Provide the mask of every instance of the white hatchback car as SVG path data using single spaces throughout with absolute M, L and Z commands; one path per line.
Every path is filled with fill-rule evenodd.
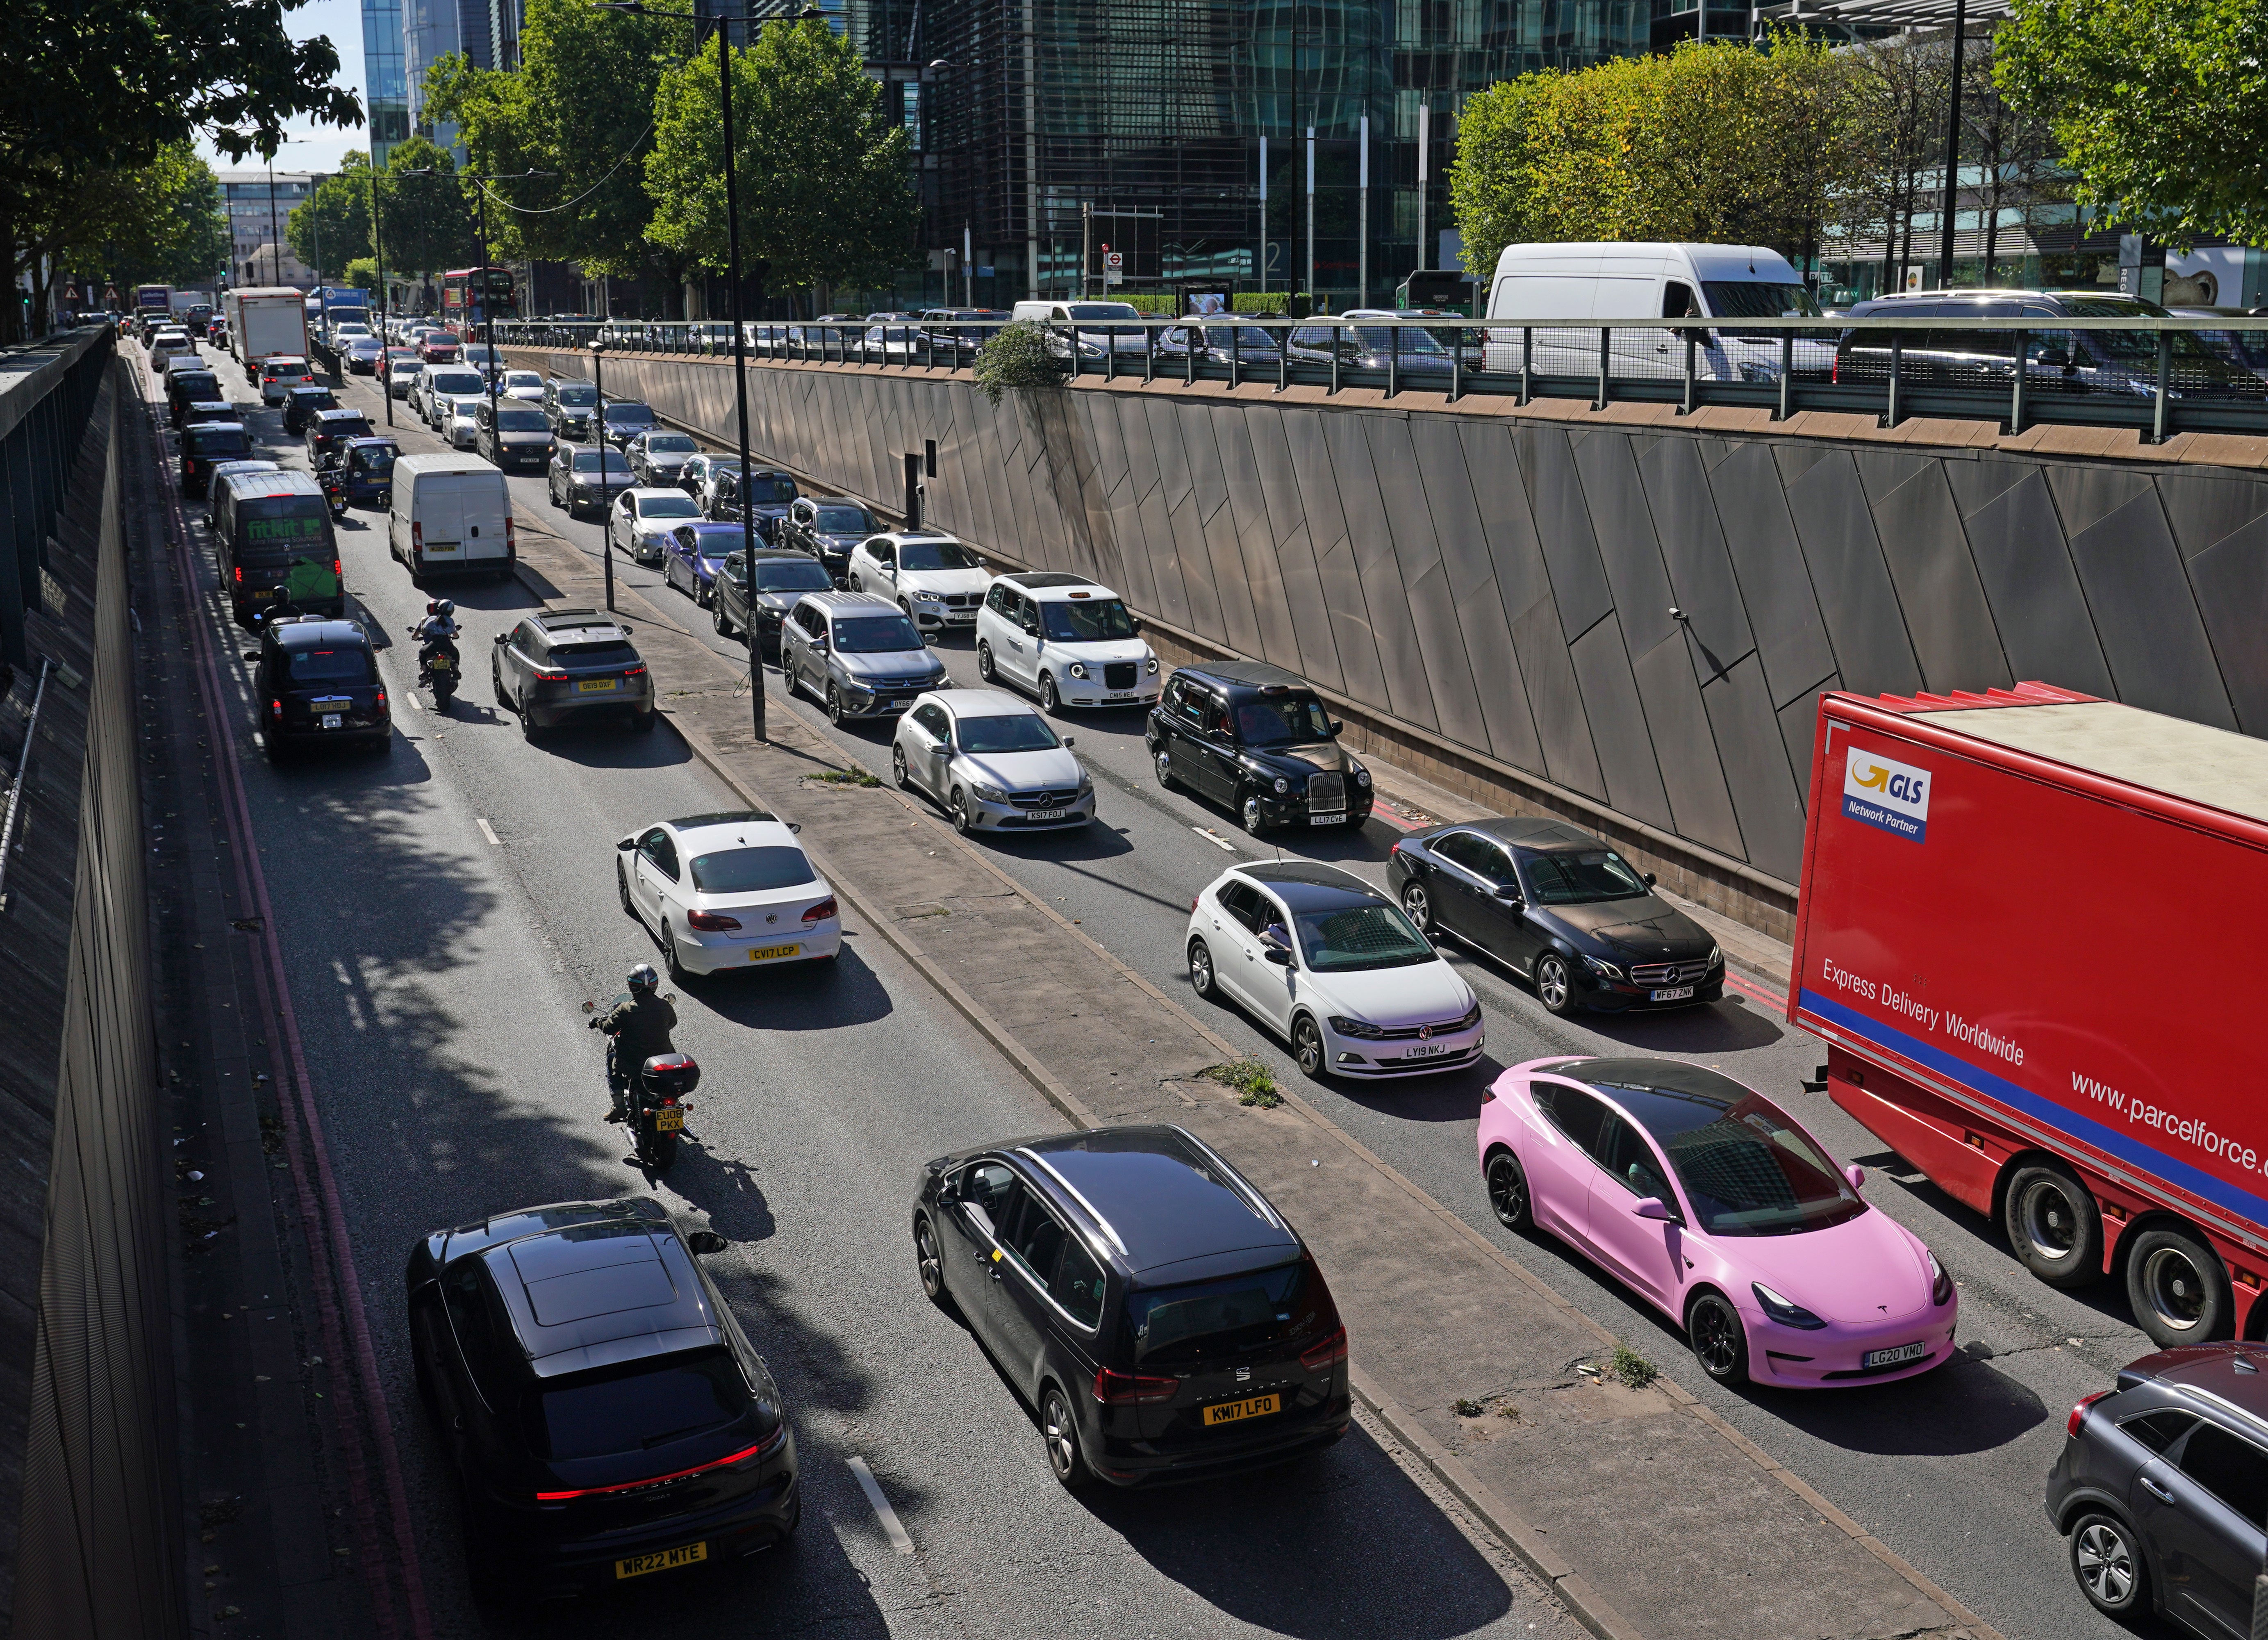
M 850 553 L 846 573 L 850 589 L 880 595 L 897 603 L 924 634 L 945 630 L 967 630 L 974 627 L 990 578 L 973 553 L 954 537 L 937 531 L 894 531 L 869 537 Z
M 1096 817 L 1096 797 L 1091 779 L 1071 750 L 1072 741 L 1060 737 L 1029 703 L 997 690 L 941 690 L 921 694 L 898 720 L 892 749 L 892 770 L 899 787 L 925 791 L 944 807 L 961 833 L 1051 831 L 1087 824 Z
M 609 543 L 638 563 L 659 564 L 665 559 L 666 537 L 680 525 L 701 519 L 699 506 L 683 491 L 672 487 L 634 487 L 621 491 L 608 512 L 606 528 Z
M 485 397 L 482 394 L 456 395 L 447 400 L 440 417 L 442 435 L 454 449 L 471 449 L 476 447 L 478 434 L 477 412 Z
M 1184 949 L 1193 990 L 1204 1000 L 1233 1001 L 1290 1045 L 1303 1074 L 1319 1081 L 1333 1076 L 1373 1080 L 1442 1072 L 1473 1064 L 1485 1048 L 1482 1008 L 1472 990 L 1386 893 L 1347 872 L 1308 861 L 1241 864 L 1223 873 L 1196 898 Z
M 617 841 L 618 892 L 624 910 L 640 921 L 662 946 L 672 979 L 790 963 L 833 960 L 839 955 L 842 928 L 838 904 L 832 888 L 815 872 L 790 825 L 761 810 L 703 814 L 658 824 Z
M 1050 714 L 1065 706 L 1152 706 L 1160 698 L 1160 662 L 1139 636 L 1140 625 L 1116 593 L 1080 576 L 1061 572 L 1017 572 L 992 581 L 976 620 L 976 657 L 979 674 L 987 683 L 1012 684 L 1035 692 Z
M 504 373 L 500 386 L 500 396 L 541 403 L 543 397 L 543 378 L 541 373 L 530 370 L 509 370 Z

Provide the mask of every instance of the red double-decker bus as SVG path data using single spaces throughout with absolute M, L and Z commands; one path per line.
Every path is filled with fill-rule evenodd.
M 453 333 L 469 341 L 474 328 L 493 319 L 508 321 L 518 317 L 515 285 L 510 269 L 494 266 L 449 270 L 444 273 L 441 289 L 443 326 Z

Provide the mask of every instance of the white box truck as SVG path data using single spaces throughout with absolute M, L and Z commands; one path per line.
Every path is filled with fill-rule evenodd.
M 255 373 L 260 363 L 271 357 L 308 358 L 309 349 L 301 292 L 291 287 L 255 287 L 231 290 L 226 295 L 226 312 L 232 349 L 250 375 Z

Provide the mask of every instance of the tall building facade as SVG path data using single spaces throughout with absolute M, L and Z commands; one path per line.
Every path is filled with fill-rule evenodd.
M 402 0 L 362 0 L 365 91 L 369 123 L 367 129 L 372 162 L 383 168 L 393 150 L 411 133 L 406 63 Z
M 526 0 L 364 0 L 366 39 L 370 6 L 392 4 L 400 7 L 401 46 L 409 129 L 453 151 L 460 162 L 464 158 L 454 125 L 431 120 L 424 111 L 424 83 L 427 70 L 443 56 L 461 52 L 475 67 L 508 69 L 518 65 Z
M 292 209 L 306 203 L 323 178 L 321 174 L 276 172 L 263 170 L 217 174 L 230 224 L 231 243 L 230 280 L 238 286 L 278 284 L 312 289 L 315 274 L 293 254 L 289 244 L 289 219 Z

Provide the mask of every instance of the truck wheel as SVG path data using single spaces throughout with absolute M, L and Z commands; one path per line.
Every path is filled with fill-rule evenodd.
M 2208 1341 L 2228 1335 L 2232 1304 L 2226 1275 L 2220 1258 L 2200 1237 L 2184 1229 L 2160 1225 L 2139 1233 L 2128 1254 L 2126 1282 L 2131 1307 L 2139 1327 L 2161 1348 Z
M 2090 1284 L 2102 1275 L 2102 1226 L 2098 1206 L 2085 1186 L 2068 1168 L 2041 1161 L 2021 1167 L 2009 1184 L 2004 1203 L 2004 1226 L 2017 1257 L 2036 1277 L 2052 1287 L 2071 1290 Z

